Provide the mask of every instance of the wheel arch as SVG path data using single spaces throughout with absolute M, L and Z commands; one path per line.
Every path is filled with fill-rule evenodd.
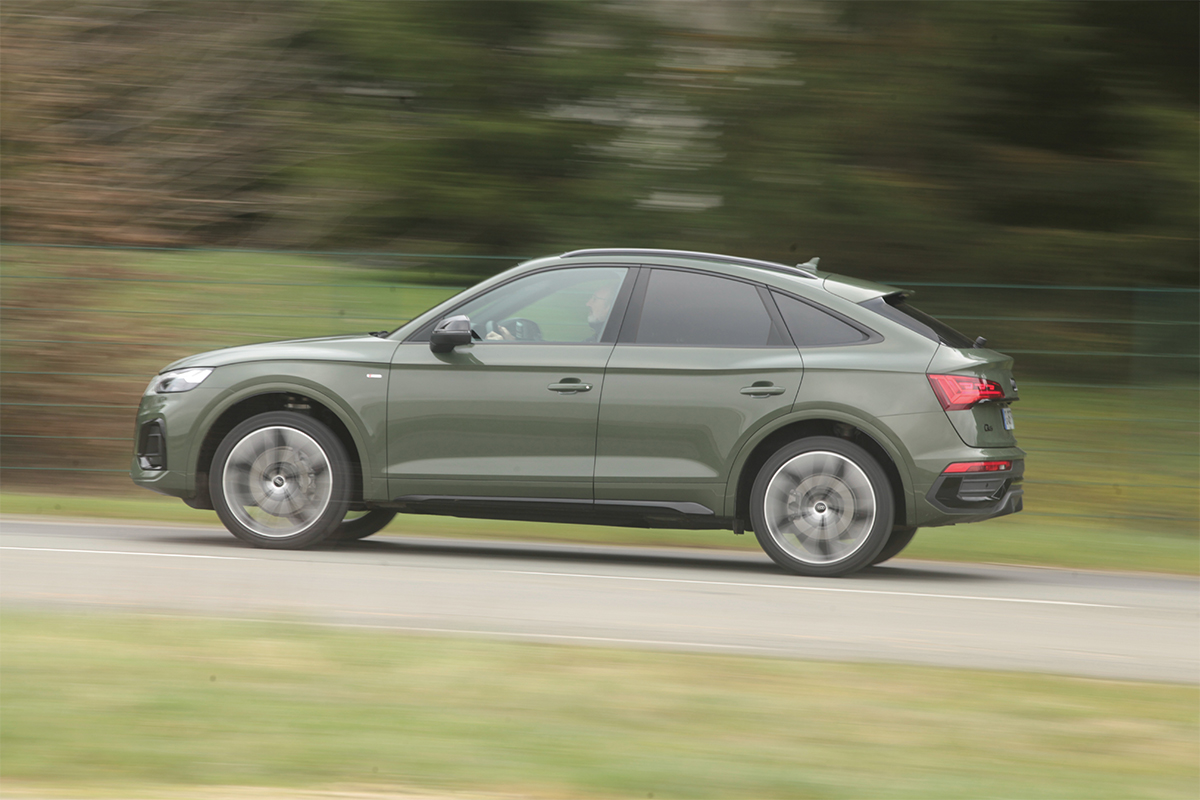
M 830 414 L 783 420 L 779 425 L 763 432 L 744 447 L 727 488 L 726 507 L 733 509 L 732 517 L 745 527 L 750 528 L 750 496 L 756 476 L 768 459 L 781 447 L 791 442 L 814 436 L 831 436 L 848 440 L 864 448 L 876 460 L 887 475 L 895 503 L 895 519 L 898 525 L 907 519 L 910 478 L 903 466 L 903 455 L 899 448 L 880 431 L 852 418 Z
M 310 416 L 326 425 L 343 444 L 351 463 L 351 502 L 362 502 L 365 466 L 363 460 L 366 449 L 362 446 L 351 422 L 344 417 L 344 411 L 332 400 L 303 387 L 264 387 L 234 396 L 213 412 L 204 428 L 204 434 L 200 441 L 191 473 L 196 496 L 185 501 L 194 508 L 213 509 L 209 488 L 209 473 L 212 462 L 220 443 L 231 430 L 245 420 L 256 415 L 273 411 L 290 411 Z

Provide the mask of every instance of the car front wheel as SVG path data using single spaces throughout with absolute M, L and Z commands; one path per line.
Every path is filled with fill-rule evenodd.
M 754 483 L 751 498 L 752 525 L 762 548 L 778 565 L 797 574 L 812 576 L 841 576 L 870 565 L 887 542 L 892 529 L 894 512 L 892 491 L 884 470 L 866 450 L 852 442 L 832 437 L 811 437 L 794 442 L 780 449 L 762 467 Z
M 330 538 L 337 530 L 346 514 L 350 491 L 350 470 L 345 448 L 331 430 L 318 420 L 292 412 L 268 412 L 247 419 L 228 433 L 218 448 L 210 474 L 210 489 L 216 513 L 233 535 L 257 547 L 293 549 L 311 546 Z

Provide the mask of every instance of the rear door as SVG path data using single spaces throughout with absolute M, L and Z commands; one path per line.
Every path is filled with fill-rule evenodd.
M 802 377 L 801 357 L 788 336 L 766 290 L 758 284 L 705 272 L 663 268 L 642 269 L 618 342 L 608 362 L 598 424 L 595 490 L 596 502 L 670 503 L 690 512 L 720 514 L 732 459 L 752 432 L 793 408 Z

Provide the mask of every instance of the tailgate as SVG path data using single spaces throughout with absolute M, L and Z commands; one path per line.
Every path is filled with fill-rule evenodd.
M 938 379 L 931 376 L 963 376 L 989 382 L 989 396 L 964 408 L 954 407 L 969 403 L 969 396 L 961 403 L 948 403 L 945 398 L 953 389 L 947 389 L 939 396 L 946 414 L 965 444 L 974 447 L 1006 447 L 1015 445 L 1014 422 L 1011 404 L 1018 399 L 1017 386 L 1012 374 L 1013 362 L 1012 357 L 984 348 L 959 349 L 941 345 L 933 357 L 927 370 L 933 383 L 941 380 L 946 387 L 953 387 L 954 381 Z

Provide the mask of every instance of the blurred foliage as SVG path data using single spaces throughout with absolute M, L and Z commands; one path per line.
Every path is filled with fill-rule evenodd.
M 1195 286 L 1198 279 L 1198 4 L 1171 2 L 991 3 L 737 2 L 310 2 L 206 0 L 8 1 L 2 11 L 3 238 L 8 241 L 377 250 L 529 256 L 594 244 L 681 247 L 783 260 L 822 255 L 834 271 L 895 280 L 966 280 Z M 475 277 L 502 265 L 476 261 Z

